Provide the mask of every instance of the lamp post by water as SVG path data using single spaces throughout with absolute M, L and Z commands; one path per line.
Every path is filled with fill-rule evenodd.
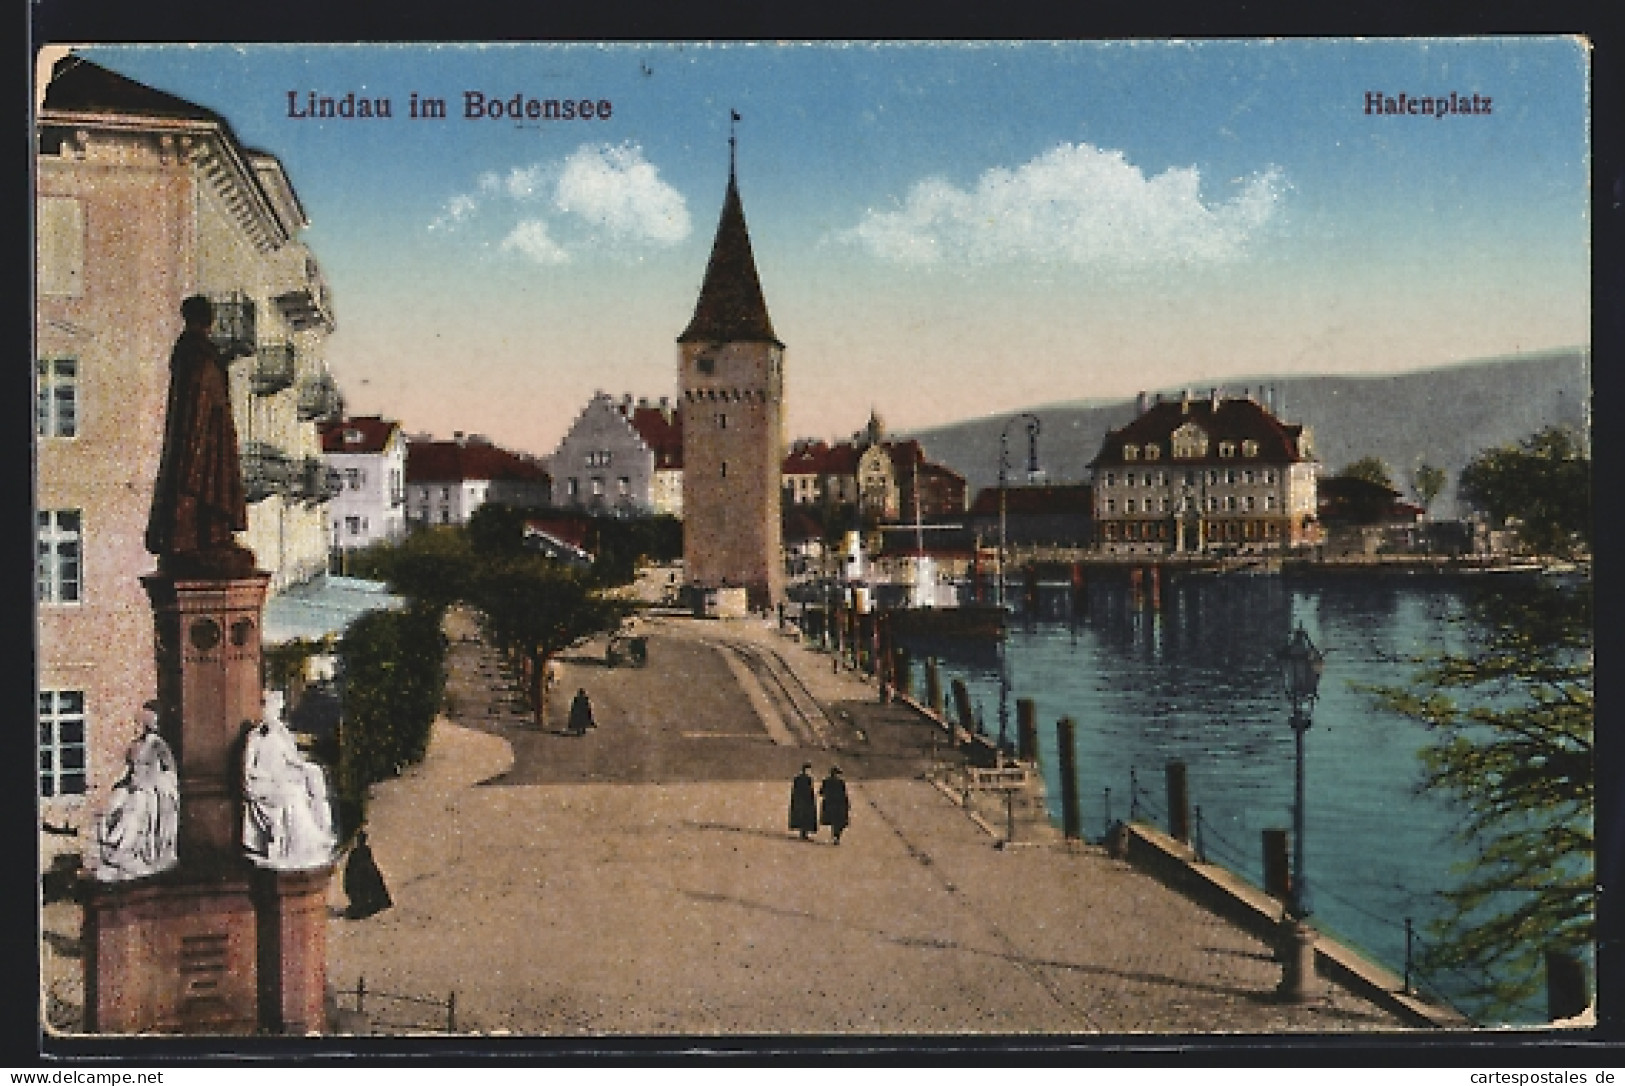
M 1307 923 L 1310 907 L 1304 857 L 1305 815 L 1304 737 L 1312 722 L 1312 713 L 1325 660 L 1300 624 L 1277 655 L 1282 665 L 1284 688 L 1291 710 L 1290 724 L 1295 739 L 1295 795 L 1293 817 L 1293 864 L 1287 905 L 1282 920 L 1280 955 L 1283 971 L 1278 993 L 1283 999 L 1300 1003 L 1315 995 L 1315 968 L 1314 931 Z
M 1011 417 L 1001 431 L 998 469 L 999 533 L 996 574 L 995 600 L 1000 612 L 1000 623 L 1004 621 L 1005 597 L 1004 589 L 1007 536 L 1007 511 L 1006 494 L 1009 471 L 1009 437 L 1011 428 L 1015 423 L 1025 420 L 1028 437 L 1028 457 L 1027 470 L 1029 483 L 1039 475 L 1037 441 L 1041 427 L 1040 421 L 1036 415 L 1024 412 Z M 998 641 L 1000 660 L 1000 692 L 998 749 L 1001 754 L 1006 750 L 1008 731 L 1008 701 L 1009 687 L 1003 638 Z

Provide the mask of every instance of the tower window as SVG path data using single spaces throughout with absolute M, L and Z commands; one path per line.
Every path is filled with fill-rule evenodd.
M 727 464 L 725 461 L 721 463 L 721 477 L 726 478 L 727 476 Z
M 709 357 L 701 357 L 696 360 L 696 367 L 698 372 L 702 374 L 710 374 L 714 373 L 715 363 L 714 359 Z

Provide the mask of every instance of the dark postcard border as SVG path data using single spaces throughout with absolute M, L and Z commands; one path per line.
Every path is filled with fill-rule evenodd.
M 1607 890 L 1599 896 L 1598 1028 L 1580 1035 L 1477 1033 L 1462 1037 L 1196 1036 L 666 1038 L 352 1039 L 187 1039 L 68 1041 L 42 1037 L 36 1012 L 38 923 L 31 879 L 15 879 L 0 905 L 34 971 L 31 985 L 15 982 L 0 1024 L 0 1064 L 12 1066 L 120 1063 L 220 1066 L 293 1062 L 412 1066 L 534 1063 L 636 1067 L 698 1062 L 748 1066 L 799 1064 L 949 1066 L 1055 1063 L 1148 1066 L 1572 1066 L 1616 1063 L 1625 1042 L 1625 735 L 1617 735 L 1621 684 L 1610 664 L 1625 656 L 1611 603 L 1621 599 L 1615 562 L 1622 519 L 1611 495 L 1625 460 L 1607 413 L 1625 390 L 1619 370 L 1625 346 L 1625 108 L 1617 20 L 1606 20 L 1603 3 L 1443 3 L 1354 3 L 1312 12 L 1302 3 L 1182 3 L 1112 8 L 1071 4 L 1063 14 L 1032 5 L 827 3 L 791 9 L 759 3 L 524 5 L 496 0 L 401 0 L 382 8 L 353 3 L 263 6 L 197 2 L 134 4 L 119 0 L 39 0 L 30 6 L 30 50 L 20 89 L 24 152 L 31 146 L 32 55 L 44 43 L 120 41 L 339 42 L 343 41 L 889 39 L 1483 35 L 1572 33 L 1587 36 L 1593 47 L 1593 390 L 1597 549 L 1599 718 L 1597 732 L 1599 879 Z M 3 701 L 18 735 L 33 715 L 32 560 L 32 425 L 27 367 L 13 366 L 18 384 L 4 397 L 12 455 L 5 458 L 8 562 L 0 608 L 30 620 L 23 637 L 9 637 Z M 23 744 L 4 763 L 5 857 L 13 871 L 34 871 L 34 771 Z M 31 331 L 34 305 L 27 291 L 20 298 L 21 327 Z M 25 229 L 20 257 L 32 268 L 32 245 Z

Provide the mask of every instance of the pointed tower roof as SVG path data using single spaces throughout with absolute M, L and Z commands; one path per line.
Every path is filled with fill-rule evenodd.
M 678 338 L 679 343 L 703 341 L 718 342 L 769 342 L 781 348 L 785 345 L 775 336 L 760 284 L 735 176 L 731 167 L 727 190 L 710 258 L 692 320 L 686 330 Z

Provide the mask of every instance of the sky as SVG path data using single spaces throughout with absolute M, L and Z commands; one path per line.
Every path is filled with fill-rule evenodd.
M 479 432 L 513 449 L 549 455 L 592 393 L 675 396 L 677 338 L 691 317 L 727 183 L 732 112 L 738 181 L 772 322 L 786 346 L 788 436 L 846 438 L 875 410 L 899 433 L 1040 405 L 1308 373 L 1374 374 L 1589 343 L 1587 49 L 1575 38 L 1507 39 L 841 44 L 104 45 L 81 49 L 94 62 L 223 114 L 243 142 L 280 158 L 311 221 L 305 235 L 332 290 L 339 323 L 326 355 L 352 412 L 398 417 L 409 432 Z M 467 115 L 470 91 L 490 101 L 565 99 L 594 102 L 591 119 L 529 120 Z M 306 117 L 312 95 L 389 101 L 389 118 Z M 1408 111 L 1408 100 L 1454 95 L 1461 112 Z M 445 101 L 444 119 L 410 117 L 413 97 Z M 1371 95 L 1400 100 L 1406 113 L 1367 113 Z

